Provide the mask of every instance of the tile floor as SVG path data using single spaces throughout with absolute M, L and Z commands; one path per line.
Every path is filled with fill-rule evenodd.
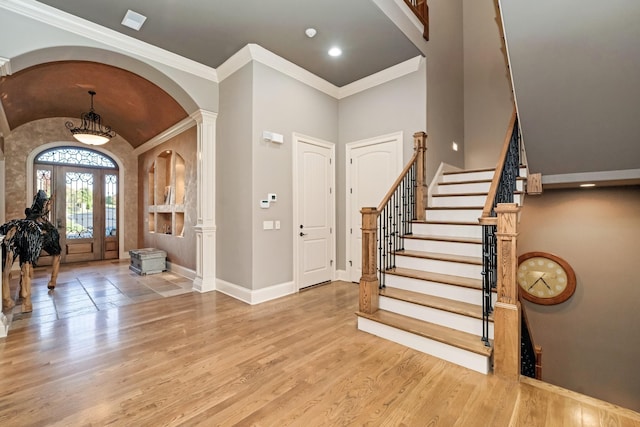
M 21 313 L 21 301 L 16 301 L 16 305 L 10 313 L 5 312 L 11 323 L 10 331 L 31 325 L 47 323 L 60 319 L 73 317 L 146 301 L 191 292 L 192 288 L 192 280 L 170 272 L 141 276 L 129 270 L 129 260 L 112 260 L 61 265 L 55 290 L 49 291 L 47 287 L 51 272 L 51 267 L 39 267 L 35 269 L 32 284 L 32 295 L 33 311 L 29 313 Z M 11 283 L 11 293 L 17 300 L 20 271 L 14 271 Z

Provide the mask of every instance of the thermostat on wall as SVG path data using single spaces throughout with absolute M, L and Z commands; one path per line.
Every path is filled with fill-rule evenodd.
M 271 202 L 276 202 L 277 200 L 277 194 L 273 193 L 269 193 L 268 196 L 268 200 Z

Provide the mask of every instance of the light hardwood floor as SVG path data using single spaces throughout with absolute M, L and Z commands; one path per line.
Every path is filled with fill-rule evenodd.
M 514 385 L 493 376 L 485 376 L 356 330 L 357 284 L 337 282 L 252 307 L 220 293 L 189 293 L 58 320 L 32 324 L 9 333 L 7 338 L 0 340 L 0 426 L 128 426 L 197 425 L 316 426 L 359 425 L 384 426 L 640 426 L 640 414 L 531 380 Z

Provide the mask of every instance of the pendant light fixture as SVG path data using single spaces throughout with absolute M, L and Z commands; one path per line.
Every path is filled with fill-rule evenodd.
M 91 97 L 91 107 L 89 113 L 81 113 L 81 127 L 75 127 L 74 123 L 70 121 L 66 122 L 65 126 L 70 130 L 76 140 L 82 143 L 90 145 L 103 145 L 117 134 L 108 126 L 103 126 L 101 123 L 101 116 L 94 111 L 93 102 L 93 98 L 96 93 L 95 91 L 88 91 Z

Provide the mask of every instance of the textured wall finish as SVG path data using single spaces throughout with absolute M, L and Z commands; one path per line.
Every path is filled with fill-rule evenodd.
M 5 139 L 5 185 L 6 219 L 23 218 L 25 206 L 31 206 L 31 200 L 27 201 L 27 183 L 31 182 L 32 177 L 27 178 L 27 158 L 31 152 L 44 144 L 69 141 L 75 141 L 64 124 L 69 119 L 63 118 L 49 118 L 27 123 L 13 130 Z M 122 231 L 124 236 L 124 252 L 137 247 L 138 209 L 137 197 L 138 185 L 137 161 L 132 154 L 133 147 L 118 135 L 102 147 L 122 162 L 124 168 L 120 170 L 120 180 L 124 171 L 124 187 L 126 191 L 121 196 L 120 202 L 124 207 L 124 218 L 120 218 Z

